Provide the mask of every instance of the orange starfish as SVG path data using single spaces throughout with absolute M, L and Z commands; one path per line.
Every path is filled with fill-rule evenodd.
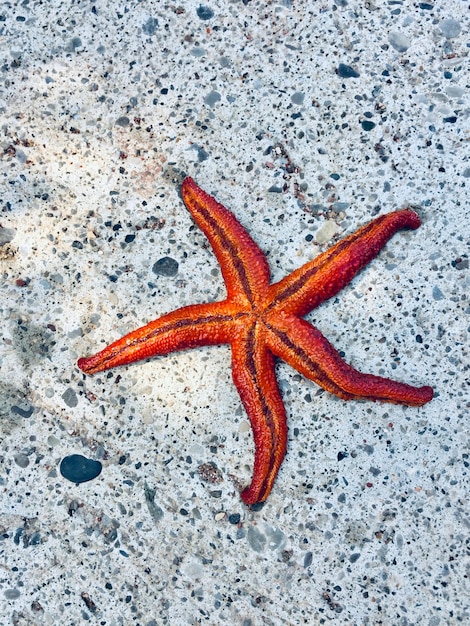
M 377 218 L 275 284 L 270 284 L 270 273 L 266 257 L 232 213 L 197 186 L 191 178 L 186 178 L 182 185 L 183 201 L 198 225 L 207 237 L 219 262 L 227 290 L 227 297 L 221 302 L 190 305 L 171 312 L 121 338 L 93 356 L 79 359 L 78 366 L 88 374 L 147 358 L 197 346 L 223 344 L 231 344 L 233 379 L 252 425 L 255 447 L 255 456 L 252 482 L 240 495 L 247 505 L 264 501 L 270 493 L 286 452 L 287 438 L 287 423 L 285 410 L 275 375 L 275 357 L 281 358 L 302 374 L 328 391 L 345 400 L 353 398 L 384 401 L 419 407 L 433 399 L 433 390 L 430 386 L 417 387 L 369 374 L 360 373 L 344 362 L 335 349 L 320 332 L 302 317 L 341 290 L 366 265 L 372 260 L 391 237 L 400 229 L 416 229 L 421 224 L 418 215 L 410 209 L 400 210 Z

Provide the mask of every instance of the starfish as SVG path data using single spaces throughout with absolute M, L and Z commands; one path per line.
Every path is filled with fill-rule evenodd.
M 417 387 L 357 371 L 345 362 L 321 332 L 302 317 L 339 292 L 365 266 L 375 257 L 390 238 L 400 229 L 417 229 L 420 224 L 419 216 L 408 208 L 378 217 L 278 282 L 271 284 L 269 267 L 265 255 L 232 213 L 200 188 L 190 177 L 182 182 L 182 198 L 193 218 L 208 239 L 220 265 L 227 292 L 226 298 L 222 301 L 185 306 L 169 313 L 128 334 L 92 356 L 78 360 L 78 367 L 86 373 L 91 374 L 139 360 L 204 345 L 231 344 L 233 379 L 251 423 L 255 447 L 254 469 L 251 484 L 242 491 L 241 498 L 248 505 L 263 502 L 271 491 L 287 449 L 287 417 L 275 373 L 275 357 L 285 361 L 302 374 L 329 392 L 345 400 L 356 399 L 377 400 L 419 407 L 432 399 L 434 393 L 430 386 Z

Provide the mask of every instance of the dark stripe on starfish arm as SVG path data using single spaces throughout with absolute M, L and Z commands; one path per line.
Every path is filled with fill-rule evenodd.
M 214 198 L 201 189 L 189 176 L 183 183 L 182 194 L 186 206 L 193 216 L 198 225 L 208 238 L 221 267 L 222 272 L 230 296 L 234 295 L 238 289 L 242 288 L 248 300 L 252 303 L 257 299 L 257 292 L 262 284 L 269 286 L 270 271 L 264 256 L 255 242 L 231 212 L 222 205 Z M 232 269 L 236 275 L 237 285 L 233 285 Z
M 305 315 L 322 302 L 334 296 L 346 285 L 374 258 L 397 231 L 404 229 L 417 229 L 421 223 L 418 215 L 410 209 L 403 209 L 379 217 L 344 239 L 270 288 L 276 298 L 269 308 L 281 304 L 281 308 L 287 312 L 295 312 L 300 316 Z
M 242 288 L 247 298 L 252 303 L 254 299 L 254 292 L 246 272 L 246 267 L 242 260 L 239 256 L 239 252 L 232 242 L 229 238 L 230 233 L 219 224 L 201 204 L 197 207 L 199 212 L 203 217 L 208 225 L 219 239 L 219 244 L 231 258 L 231 266 L 235 269 L 238 279 L 239 284 Z
M 314 327 L 304 320 L 300 319 L 291 320 L 290 329 L 284 331 L 277 328 L 269 328 L 280 342 L 272 347 L 269 341 L 269 346 L 274 353 L 305 376 L 318 384 L 325 389 L 343 399 L 377 400 L 410 406 L 421 406 L 431 400 L 433 396 L 433 390 L 430 386 L 417 387 L 378 376 L 359 372 L 343 361 L 338 352 L 322 334 Z
M 286 452 L 287 442 L 287 418 L 275 375 L 275 367 L 273 355 L 264 347 L 257 346 L 256 327 L 254 326 L 248 330 L 245 340 L 232 344 L 233 364 L 233 378 L 251 423 L 255 447 L 254 469 L 251 483 L 241 494 L 242 501 L 249 505 L 264 501 L 271 491 Z
M 278 340 L 276 342 L 268 341 L 268 345 L 274 354 L 286 362 L 292 367 L 317 384 L 324 389 L 345 400 L 349 400 L 355 398 L 354 394 L 346 392 L 329 378 L 325 370 L 321 367 L 320 363 L 310 357 L 309 352 L 312 346 L 309 346 L 309 350 L 301 348 L 298 343 L 291 339 L 287 332 L 281 330 L 267 323 L 266 326 Z M 333 346 L 330 347 L 334 350 Z
M 245 312 L 233 315 L 223 312 L 223 303 L 215 303 L 211 305 L 191 305 L 170 313 L 128 334 L 114 342 L 96 354 L 89 357 L 78 359 L 78 367 L 86 373 L 91 374 L 135 361 L 166 354 L 170 352 L 203 345 L 230 343 L 230 330 L 237 321 L 245 316 Z M 214 308 L 214 314 L 209 314 L 210 308 Z M 201 317 L 195 317 L 199 311 Z

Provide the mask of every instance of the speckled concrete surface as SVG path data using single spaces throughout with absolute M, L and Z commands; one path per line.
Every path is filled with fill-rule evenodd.
M 1 489 L 0 512 L 0 612 L 3 624 L 194 625 L 367 624 L 439 626 L 470 623 L 468 572 L 468 376 L 469 106 L 469 6 L 463 1 L 226 2 L 72 2 L 5 2 L 0 10 L 1 81 L 0 342 Z M 162 313 L 185 304 L 223 298 L 224 287 L 215 258 L 181 202 L 178 188 L 183 172 L 192 175 L 201 186 L 231 208 L 267 253 L 276 280 L 375 216 L 409 204 L 417 206 L 424 223 L 418 231 L 397 234 L 372 264 L 332 301 L 319 308 L 310 318 L 358 369 L 436 388 L 436 398 L 422 409 L 339 401 L 280 363 L 278 373 L 289 418 L 289 450 L 271 496 L 261 511 L 248 510 L 239 499 L 239 487 L 250 480 L 253 450 L 249 425 L 231 380 L 229 348 L 217 347 L 190 351 L 92 377 L 83 377 L 75 360 Z M 99 477 L 77 486 L 59 472 L 60 460 L 75 453 L 103 463 Z M 171 258 L 169 276 L 155 273 L 155 262 Z

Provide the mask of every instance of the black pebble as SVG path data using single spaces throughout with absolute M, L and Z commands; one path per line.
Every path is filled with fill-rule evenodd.
M 159 275 L 171 277 L 176 275 L 178 271 L 178 263 L 173 259 L 169 257 L 163 257 L 154 264 L 152 268 L 153 273 Z
M 102 470 L 102 465 L 99 461 L 95 461 L 78 454 L 74 454 L 63 458 L 60 464 L 60 472 L 64 478 L 77 484 L 92 480 L 98 476 Z
M 261 510 L 264 506 L 265 504 L 264 500 L 263 502 L 259 502 L 251 505 L 249 505 L 249 509 L 252 511 L 256 512 Z

